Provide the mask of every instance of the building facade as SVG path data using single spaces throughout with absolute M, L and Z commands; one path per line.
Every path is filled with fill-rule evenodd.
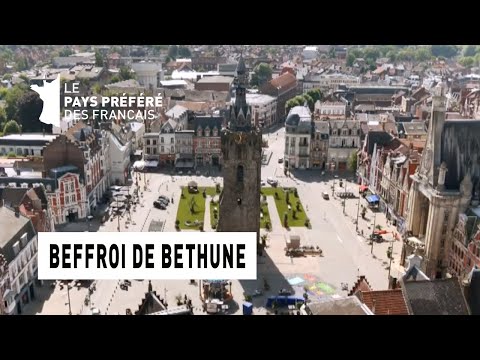
M 40 157 L 43 156 L 43 151 L 44 147 L 55 139 L 58 135 L 50 135 L 40 134 L 34 133 L 36 134 L 13 134 L 0 137 L 0 156 L 4 156 L 10 154 L 14 154 L 17 156 L 36 156 Z
M 310 168 L 310 152 L 312 137 L 313 132 L 314 134 L 314 127 L 311 113 L 307 105 L 302 106 L 297 106 L 292 108 L 289 113 L 286 120 L 286 129 L 284 157 L 284 164 L 285 168 L 293 169 L 306 169 Z
M 2 298 L 5 314 L 10 315 L 21 314 L 24 306 L 35 298 L 35 286 L 34 282 L 37 277 L 38 269 L 37 257 L 38 245 L 37 235 L 30 219 L 21 214 L 19 208 L 13 209 L 7 207 L 2 204 L 0 208 L 0 228 L 3 230 L 0 233 L 0 252 L 4 257 L 5 261 L 8 265 L 8 282 L 3 283 L 4 289 L 3 300 Z
M 193 140 L 193 149 L 195 156 L 195 166 L 208 166 L 212 165 L 217 166 L 221 164 L 222 155 L 221 148 L 221 135 L 222 125 L 224 120 L 223 117 L 205 116 L 197 116 L 193 123 L 195 134 Z
M 55 168 L 54 171 L 60 175 L 56 180 L 58 186 L 47 193 L 55 224 L 59 225 L 69 222 L 73 222 L 81 219 L 85 219 L 90 213 L 88 205 L 88 199 L 85 185 L 81 183 L 79 174 L 72 172 L 76 170 L 74 167 Z
M 347 107 L 346 103 L 342 102 L 329 102 L 331 101 L 321 102 L 318 100 L 315 104 L 315 116 L 321 120 L 326 119 L 345 119 L 347 112 Z
M 261 87 L 260 92 L 277 98 L 277 113 L 276 118 L 277 122 L 282 122 L 286 117 L 286 107 L 285 109 L 286 102 L 297 95 L 297 80 L 295 76 L 287 72 L 268 82 Z
M 353 152 L 355 154 L 360 146 L 360 139 L 361 131 L 359 122 L 354 120 L 328 120 L 330 127 L 329 147 L 328 154 L 328 161 L 330 170 L 334 171 L 336 170 L 343 171 L 348 169 L 348 161 Z
M 269 95 L 261 94 L 257 94 L 247 93 L 246 97 L 248 105 L 251 106 L 252 116 L 253 125 L 258 127 L 263 128 L 269 127 L 277 123 L 277 101 L 275 97 Z M 232 99 L 232 104 L 234 104 L 235 98 Z
M 159 148 L 159 161 L 162 166 L 173 166 L 175 162 L 175 153 L 176 155 L 175 146 L 175 132 L 178 128 L 178 124 L 174 119 L 170 119 L 162 125 L 160 130 L 159 139 L 160 143 Z
M 159 139 L 160 138 L 159 133 L 145 133 L 143 137 L 144 138 L 143 143 L 144 141 L 144 160 L 151 161 L 159 161 L 158 145 Z
M 326 167 L 328 159 L 329 139 L 329 123 L 326 121 L 314 120 L 314 132 L 312 136 L 310 154 L 310 164 L 312 168 L 320 168 L 324 170 Z

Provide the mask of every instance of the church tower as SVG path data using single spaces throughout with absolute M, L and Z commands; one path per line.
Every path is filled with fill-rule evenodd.
M 220 199 L 218 231 L 229 232 L 256 232 L 258 242 L 260 223 L 260 201 L 262 142 L 261 132 L 252 123 L 251 110 L 246 101 L 246 90 L 248 78 L 244 61 L 241 55 L 237 68 L 237 76 L 235 80 L 235 103 L 230 108 L 227 127 L 223 131 L 221 137 L 221 145 L 223 157 L 223 172 L 224 188 Z

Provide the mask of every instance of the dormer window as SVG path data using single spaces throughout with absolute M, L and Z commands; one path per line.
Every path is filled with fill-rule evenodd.
M 218 136 L 218 132 L 217 128 L 214 128 L 213 131 L 213 135 L 214 137 Z
M 210 130 L 211 129 L 207 128 L 205 130 L 205 136 L 208 136 L 206 137 L 210 136 Z
M 202 129 L 200 126 L 197 131 L 197 136 L 202 136 Z

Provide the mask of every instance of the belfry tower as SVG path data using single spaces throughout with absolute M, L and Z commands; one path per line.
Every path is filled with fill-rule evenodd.
M 246 99 L 246 89 L 248 82 L 248 76 L 242 55 L 237 65 L 237 76 L 235 80 L 235 103 L 230 108 L 227 127 L 221 134 L 221 145 L 223 156 L 223 172 L 224 186 L 220 202 L 218 231 L 229 232 L 256 232 L 258 242 L 260 223 L 260 200 L 262 145 L 262 136 L 260 130 L 252 124 L 251 110 Z

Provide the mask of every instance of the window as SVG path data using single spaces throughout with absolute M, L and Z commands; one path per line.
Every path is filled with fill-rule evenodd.
M 148 138 L 146 141 L 146 145 L 150 145 L 150 141 Z
M 157 145 L 157 141 L 156 140 L 152 140 L 152 145 L 156 146 Z
M 174 153 L 175 152 L 174 147 L 175 146 L 171 146 L 171 153 Z
M 157 148 L 153 148 L 153 155 L 156 155 L 157 153 Z
M 163 145 L 164 141 L 164 138 L 162 137 L 161 136 L 160 141 Z
M 244 169 L 243 165 L 238 165 L 237 168 L 237 183 L 239 183 L 243 184 L 244 178 Z
M 164 153 L 164 146 L 161 146 L 161 153 Z M 163 138 L 162 139 L 163 141 Z
M 152 153 L 150 151 L 150 149 L 148 146 L 146 149 L 146 153 L 148 154 Z
M 171 140 L 171 144 L 174 144 L 174 138 L 172 136 Z
M 1 155 L 2 154 L 6 154 L 6 148 L 2 147 L 0 150 Z

